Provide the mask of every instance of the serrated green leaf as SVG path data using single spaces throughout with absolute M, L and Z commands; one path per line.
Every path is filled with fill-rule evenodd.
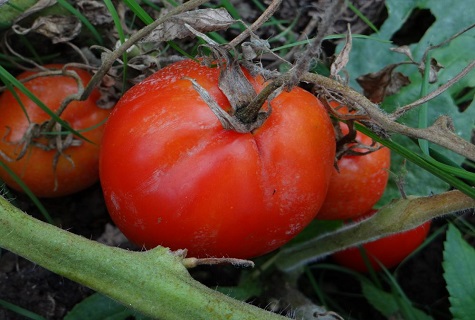
M 135 320 L 141 319 L 145 320 L 150 318 L 145 317 L 117 302 L 99 293 L 95 293 L 90 296 L 79 303 L 65 316 L 64 320 L 81 320 L 85 319 L 92 320 L 124 320 L 133 316 Z
M 473 319 L 475 312 L 475 275 L 472 270 L 475 270 L 475 249 L 468 244 L 463 238 L 459 230 L 454 225 L 449 225 L 444 246 L 443 258 L 444 278 L 447 284 L 447 289 L 450 295 L 449 300 L 451 304 L 450 310 L 454 319 L 465 320 Z

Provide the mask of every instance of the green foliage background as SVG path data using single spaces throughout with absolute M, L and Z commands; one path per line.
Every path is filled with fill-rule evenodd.
M 439 44 L 474 23 L 475 5 L 467 5 L 467 1 L 459 0 L 449 2 L 437 0 L 418 1 L 404 0 L 386 0 L 388 16 L 378 33 L 374 33 L 371 37 L 384 40 L 390 40 L 406 21 L 414 10 L 428 9 L 436 19 L 425 33 L 420 41 L 409 46 L 415 60 L 420 61 L 428 47 Z M 373 41 L 355 38 L 347 69 L 351 77 L 350 82 L 351 86 L 361 89 L 355 79 L 360 76 L 372 72 L 376 72 L 388 65 L 408 60 L 405 55 L 390 51 L 395 45 L 387 42 Z M 475 117 L 475 110 L 474 101 L 464 112 L 460 113 L 455 101 L 460 95 L 463 88 L 475 88 L 475 72 L 473 71 L 449 90 L 428 103 L 428 116 L 427 120 L 430 125 L 441 114 L 452 116 L 457 133 L 469 140 Z M 437 82 L 429 86 L 428 91 L 431 92 L 460 72 L 471 60 L 475 59 L 475 30 L 471 30 L 452 41 L 447 45 L 432 51 L 432 56 L 445 67 L 439 72 L 439 77 Z M 446 190 L 449 186 L 429 173 L 410 163 L 403 169 L 404 159 L 393 152 L 391 171 L 396 174 L 401 174 L 401 170 L 405 170 L 405 190 L 407 194 L 416 195 L 428 195 Z M 416 100 L 421 97 L 421 89 L 423 85 L 423 77 L 415 65 L 399 67 L 395 70 L 401 72 L 410 78 L 411 84 L 403 88 L 400 92 L 385 99 L 381 107 L 388 112 Z M 383 204 L 394 198 L 399 198 L 400 194 L 392 178 L 381 202 Z M 413 151 L 421 153 L 417 143 L 405 137 L 394 135 L 392 139 Z M 404 123 L 414 127 L 418 126 L 417 110 L 414 110 L 400 120 Z M 450 159 L 460 165 L 463 159 L 456 154 L 435 148 Z

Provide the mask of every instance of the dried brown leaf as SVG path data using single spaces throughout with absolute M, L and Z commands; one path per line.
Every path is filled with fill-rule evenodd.
M 399 91 L 401 87 L 408 85 L 410 82 L 409 78 L 399 72 L 394 72 L 394 69 L 400 64 L 392 64 L 375 73 L 370 73 L 357 78 L 357 81 L 363 89 L 365 96 L 370 100 L 375 103 L 380 103 L 385 97 L 393 94 Z
M 55 44 L 69 41 L 75 38 L 81 32 L 81 22 L 74 16 L 62 16 L 53 15 L 49 16 L 41 16 L 35 20 L 30 28 L 24 28 L 16 24 L 12 27 L 15 32 L 19 34 L 26 34 L 33 32 L 41 34 L 50 39 Z
M 391 51 L 403 54 L 408 57 L 411 61 L 411 62 L 415 63 L 415 61 L 413 58 L 412 53 L 407 45 L 403 45 L 403 46 L 392 48 L 390 49 Z
M 238 62 L 232 58 L 227 50 L 222 47 L 210 45 L 208 47 L 212 50 L 214 58 L 222 63 L 220 70 L 218 85 L 228 99 L 233 110 L 235 112 L 240 109 L 246 107 L 253 101 L 257 94 L 249 81 L 244 74 Z
M 238 62 L 234 61 L 222 68 L 219 79 L 219 87 L 230 101 L 231 105 L 235 111 L 242 108 L 247 107 L 250 103 L 257 95 L 254 89 L 249 81 L 245 76 Z
M 111 15 L 103 1 L 91 0 L 83 0 L 77 2 L 77 5 L 83 15 L 94 25 L 105 25 L 112 24 L 113 20 Z
M 429 83 L 433 83 L 437 82 L 438 78 L 438 73 L 443 67 L 444 69 L 443 65 L 439 64 L 437 60 L 433 58 L 431 58 L 430 62 L 429 79 Z M 419 71 L 422 75 L 424 75 L 426 67 L 425 62 L 424 60 L 418 67 Z
M 39 0 L 32 6 L 26 10 L 14 20 L 14 24 L 29 16 L 44 9 L 52 6 L 56 4 L 58 2 L 55 0 Z
M 346 36 L 346 40 L 345 44 L 343 48 L 337 56 L 331 66 L 330 72 L 332 78 L 339 80 L 339 75 L 340 71 L 344 69 L 346 66 L 349 60 L 349 55 L 351 51 L 352 45 L 352 37 L 350 28 L 348 26 L 348 31 Z
M 199 9 L 182 13 L 174 16 L 166 22 L 160 25 L 141 41 L 144 42 L 154 42 L 167 41 L 175 39 L 179 39 L 187 37 L 194 36 L 193 32 L 184 25 L 186 24 L 200 32 L 209 32 L 227 29 L 235 21 L 227 11 L 223 8 L 217 9 Z
M 269 41 L 261 39 L 256 36 L 252 36 L 250 40 L 251 41 L 244 42 L 241 44 L 241 48 L 244 60 L 251 61 L 264 53 L 271 53 Z

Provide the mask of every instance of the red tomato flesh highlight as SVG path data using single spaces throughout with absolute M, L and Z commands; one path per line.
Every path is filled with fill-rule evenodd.
M 303 229 L 315 216 L 323 202 L 328 186 L 335 153 L 334 133 L 329 117 L 321 103 L 311 94 L 299 88 L 281 94 L 272 101 L 272 113 L 260 128 L 251 133 L 240 133 L 224 129 L 214 114 L 185 77 L 193 78 L 211 95 L 224 110 L 230 111 L 229 102 L 218 87 L 219 69 L 204 66 L 187 59 L 164 68 L 131 89 L 120 100 L 107 123 L 100 158 L 100 175 L 107 206 L 113 220 L 131 241 L 146 248 L 162 245 L 174 249 L 188 249 L 189 256 L 202 257 L 212 256 L 219 257 L 249 258 L 267 253 L 283 245 Z M 263 80 L 248 77 L 256 90 L 262 90 Z
M 59 156 L 56 168 L 53 167 L 53 159 L 58 151 L 54 150 L 46 151 L 30 145 L 25 155 L 20 160 L 16 160 L 22 148 L 21 141 L 30 124 L 29 120 L 33 123 L 41 124 L 48 121 L 51 117 L 19 90 L 15 89 L 29 117 L 27 118 L 20 104 L 10 91 L 5 91 L 0 98 L 0 150 L 14 161 L 3 161 L 12 171 L 16 173 L 37 197 L 55 197 L 67 195 L 77 192 L 90 186 L 98 181 L 99 146 L 104 128 L 101 124 L 109 115 L 110 111 L 98 107 L 96 102 L 100 97 L 99 90 L 94 90 L 86 101 L 74 101 L 70 103 L 60 117 L 78 132 L 87 129 L 81 134 L 91 142 L 82 141 L 81 146 L 72 146 L 63 151 L 63 155 Z M 52 111 L 56 113 L 62 102 L 67 96 L 78 92 L 77 82 L 71 77 L 59 75 L 53 76 L 37 77 L 23 84 Z M 19 191 L 23 191 L 7 171 L 0 167 L 0 178 L 10 187 Z M 70 68 L 77 72 L 82 81 L 84 86 L 90 81 L 91 75 L 85 70 L 74 68 Z M 24 79 L 37 73 L 37 71 L 27 71 L 18 76 L 18 79 Z M 50 69 L 61 69 L 64 65 L 52 64 L 43 67 Z
M 385 190 L 389 178 L 390 160 L 390 149 L 383 147 L 381 149 L 364 155 L 344 155 L 338 162 L 338 170 L 332 167 L 332 175 L 327 195 L 321 209 L 316 218 L 322 220 L 334 220 L 355 218 L 367 213 L 381 198 Z M 356 139 L 359 143 L 369 146 L 372 144 L 372 139 L 360 132 L 357 132 Z M 344 135 L 348 133 L 348 128 L 345 123 L 341 123 L 341 127 Z M 367 149 L 358 149 L 359 152 L 367 152 Z

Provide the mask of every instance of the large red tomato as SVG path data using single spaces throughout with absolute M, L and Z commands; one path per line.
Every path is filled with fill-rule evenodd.
M 338 162 L 338 171 L 332 167 L 332 176 L 327 195 L 320 211 L 316 219 L 329 220 L 346 219 L 358 217 L 368 212 L 379 200 L 383 194 L 389 177 L 390 157 L 390 150 L 384 146 L 381 149 L 364 155 L 344 155 Z M 373 139 L 357 131 L 356 141 L 364 145 L 371 145 Z M 344 134 L 348 133 L 348 127 L 342 123 L 341 127 Z M 357 149 L 357 151 L 364 152 L 369 150 L 361 149 Z
M 395 267 L 421 245 L 425 240 L 430 229 L 431 222 L 429 221 L 414 229 L 401 233 L 382 238 L 362 245 L 362 248 L 367 256 L 372 268 L 376 271 L 381 270 L 381 264 L 388 268 Z M 368 272 L 368 267 L 365 262 L 365 259 L 361 253 L 360 248 L 354 247 L 333 254 L 332 258 L 339 264 L 360 272 Z M 373 214 L 375 210 L 370 213 Z
M 41 124 L 49 120 L 50 116 L 19 90 L 15 88 L 15 93 L 21 101 L 21 105 L 17 100 L 12 92 L 6 90 L 0 98 L 0 149 L 11 161 L 0 158 L 12 171 L 18 175 L 34 194 L 40 197 L 51 197 L 67 195 L 83 189 L 95 183 L 98 179 L 99 144 L 102 136 L 103 130 L 102 122 L 108 117 L 110 111 L 99 108 L 96 103 L 100 95 L 96 89 L 86 101 L 70 103 L 60 117 L 72 127 L 92 142 L 81 141 L 79 146 L 71 146 L 65 149 L 57 158 L 57 163 L 54 167 L 54 159 L 57 154 L 56 150 L 46 151 L 39 147 L 31 144 L 23 157 L 19 160 L 15 160 L 19 155 L 23 147 L 22 140 L 31 123 Z M 38 77 L 27 81 L 23 84 L 54 112 L 58 110 L 62 101 L 69 95 L 76 93 L 78 89 L 77 82 L 70 76 L 52 76 Z M 20 187 L 5 169 L 0 168 L 0 178 L 12 188 L 21 191 Z M 85 86 L 91 78 L 88 72 L 80 69 L 75 69 Z M 36 74 L 36 70 L 20 74 L 17 79 L 24 79 Z M 61 69 L 63 65 L 46 65 L 47 69 Z M 33 143 L 46 144 L 46 138 L 37 138 Z
M 188 60 L 173 64 L 159 71 L 127 92 L 117 104 L 106 126 L 100 160 L 100 177 L 108 209 L 115 223 L 132 242 L 150 248 L 161 245 L 175 249 L 188 249 L 191 256 L 204 257 L 208 256 L 246 258 L 257 256 L 278 248 L 297 234 L 315 217 L 325 197 L 333 164 L 335 151 L 334 132 L 329 118 L 320 102 L 311 94 L 299 88 L 281 94 L 272 101 L 272 113 L 261 127 L 247 134 L 224 129 L 215 115 L 193 87 L 189 78 L 195 79 L 217 102 L 223 110 L 230 111 L 230 103 L 218 87 L 219 69 L 203 66 L 196 62 Z M 261 78 L 254 79 L 248 77 L 258 92 L 264 84 Z

